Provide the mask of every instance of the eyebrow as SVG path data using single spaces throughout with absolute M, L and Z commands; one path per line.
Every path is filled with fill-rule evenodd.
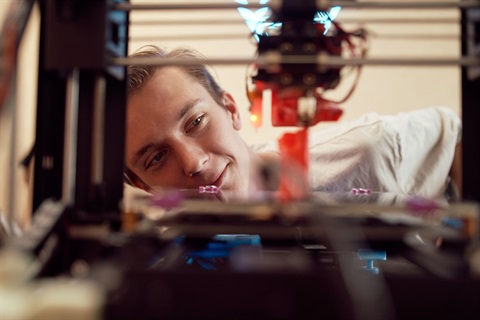
M 177 119 L 177 121 L 180 121 L 188 112 L 190 110 L 194 107 L 200 102 L 204 100 L 202 98 L 198 98 L 187 102 L 184 107 L 180 110 L 179 115 Z
M 198 98 L 187 102 L 183 107 L 178 114 L 177 121 L 181 121 L 186 114 L 200 102 L 204 100 L 202 98 Z M 153 147 L 158 144 L 154 144 L 150 143 L 142 147 L 142 148 L 133 154 L 132 158 L 131 163 L 134 168 L 137 164 L 137 163 L 149 149 L 153 148 Z
M 137 163 L 143 156 L 148 150 L 154 147 L 154 144 L 147 144 L 147 145 L 143 147 L 139 150 L 132 156 L 131 163 L 132 167 L 134 167 L 138 164 Z

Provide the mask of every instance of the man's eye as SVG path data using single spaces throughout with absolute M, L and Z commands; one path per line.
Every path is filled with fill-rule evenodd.
M 151 161 L 147 164 L 147 168 L 149 168 L 152 166 L 153 166 L 157 165 L 163 161 L 165 157 L 167 152 L 163 150 L 155 154 Z
M 187 132 L 188 132 L 196 127 L 201 124 L 202 120 L 203 122 L 204 115 L 201 115 L 191 122 L 190 126 L 187 128 Z

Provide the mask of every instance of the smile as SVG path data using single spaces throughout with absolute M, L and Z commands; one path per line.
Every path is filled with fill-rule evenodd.
M 210 185 L 214 185 L 220 188 L 223 185 L 225 178 L 226 175 L 228 164 L 223 170 Z

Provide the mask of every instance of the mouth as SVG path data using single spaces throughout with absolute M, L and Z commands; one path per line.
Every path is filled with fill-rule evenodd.
M 227 170 L 228 164 L 214 179 L 214 181 L 209 185 L 214 185 L 218 187 L 219 188 L 223 185 L 225 178 Z

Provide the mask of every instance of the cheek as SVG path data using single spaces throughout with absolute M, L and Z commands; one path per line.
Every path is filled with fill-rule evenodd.
M 211 120 L 215 124 L 209 126 L 208 133 L 208 139 L 211 141 L 209 142 L 217 145 L 221 145 L 229 150 L 235 147 L 239 142 L 243 141 L 240 136 L 238 132 L 234 127 L 231 119 L 225 114 L 220 117 Z
M 237 158 L 237 154 L 241 151 L 239 149 L 240 145 L 239 137 L 236 131 L 233 131 L 231 127 L 221 127 L 211 132 L 208 137 L 205 141 L 213 151 L 216 151 L 216 153 L 219 153 Z

